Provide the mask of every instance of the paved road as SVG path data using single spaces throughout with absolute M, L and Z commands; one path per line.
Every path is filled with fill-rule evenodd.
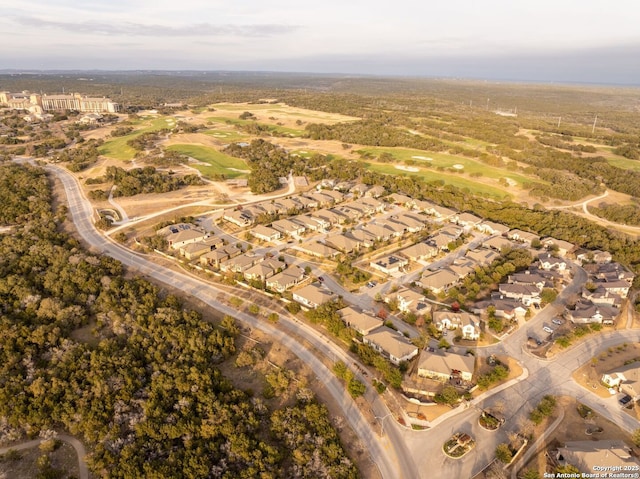
M 342 409 L 345 417 L 362 441 L 385 478 L 394 478 L 403 477 L 409 479 L 419 477 L 412 458 L 396 439 L 396 431 L 389 431 L 390 441 L 381 440 L 370 426 L 363 414 L 348 394 L 342 384 L 328 368 L 315 356 L 314 352 L 297 341 L 296 337 L 302 337 L 324 356 L 342 360 L 349 365 L 353 360 L 342 350 L 305 324 L 282 315 L 278 327 L 250 315 L 242 313 L 218 301 L 218 295 L 224 292 L 191 276 L 174 271 L 170 271 L 110 241 L 97 231 L 93 225 L 91 204 L 83 197 L 81 190 L 74 177 L 58 166 L 51 165 L 46 168 L 55 174 L 62 182 L 66 192 L 69 204 L 69 211 L 79 233 L 84 240 L 100 253 L 108 255 L 156 280 L 169 285 L 197 298 L 224 314 L 230 315 L 249 325 L 266 333 L 279 343 L 293 352 L 312 368 L 317 377 L 327 388 Z M 388 414 L 388 410 L 380 400 L 373 403 L 376 415 Z M 394 424 L 390 420 L 385 424 Z
M 385 478 L 465 478 L 474 476 L 493 460 L 495 448 L 500 442 L 507 442 L 507 431 L 515 431 L 544 394 L 571 395 L 592 408 L 601 416 L 621 425 L 628 432 L 640 427 L 640 423 L 617 407 L 615 398 L 601 399 L 578 385 L 570 378 L 573 371 L 589 360 L 601 350 L 623 342 L 640 341 L 640 330 L 610 332 L 592 336 L 588 340 L 550 360 L 542 360 L 527 353 L 524 349 L 526 339 L 531 330 L 558 313 L 572 294 L 580 290 L 586 279 L 586 274 L 581 268 L 574 267 L 574 279 L 559 296 L 557 302 L 541 311 L 538 315 L 500 344 L 492 347 L 496 352 L 509 354 L 521 363 L 525 369 L 522 379 L 483 395 L 435 423 L 433 428 L 421 432 L 405 428 L 389 418 L 389 410 L 370 389 L 367 394 L 373 414 L 378 418 L 377 424 L 370 425 L 329 369 L 325 367 L 311 351 L 293 339 L 295 334 L 304 337 L 323 355 L 350 363 L 348 355 L 305 325 L 287 317 L 283 317 L 278 328 L 231 308 L 217 301 L 219 290 L 187 275 L 165 270 L 109 241 L 92 227 L 92 207 L 83 197 L 73 177 L 59 167 L 49 166 L 63 182 L 68 196 L 71 215 L 82 237 L 99 251 L 109 255 L 151 277 L 197 297 L 213 307 L 267 333 L 293 351 L 313 369 L 319 380 L 325 383 L 342 408 L 345 416 L 370 452 Z M 477 446 L 463 458 L 456 460 L 446 457 L 442 452 L 441 446 L 454 432 L 468 432 L 475 437 Z M 477 420 L 480 409 L 497 405 L 503 409 L 507 422 L 500 430 L 491 432 L 479 427 Z M 385 431 L 381 441 L 373 430 L 379 427 Z
M 80 479 L 89 479 L 89 471 L 85 460 L 86 454 L 86 450 L 83 444 L 79 440 L 72 436 L 65 434 L 58 434 L 54 438 L 67 443 L 75 449 L 78 459 L 79 473 Z M 5 454 L 11 450 L 17 451 L 31 448 L 39 446 L 45 439 L 40 438 L 33 440 L 24 442 L 11 446 L 0 448 L 0 455 Z

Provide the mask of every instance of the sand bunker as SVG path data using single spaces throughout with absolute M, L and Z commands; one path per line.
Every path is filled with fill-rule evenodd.
M 396 169 L 405 171 L 410 172 L 418 172 L 420 168 L 407 166 L 400 165 L 396 165 L 395 167 Z
M 464 165 L 460 164 L 456 164 L 452 165 L 453 168 L 459 170 L 463 169 L 464 167 Z
M 417 159 L 425 161 L 433 161 L 433 159 L 432 158 L 423 156 L 416 155 L 411 157 L 413 159 Z

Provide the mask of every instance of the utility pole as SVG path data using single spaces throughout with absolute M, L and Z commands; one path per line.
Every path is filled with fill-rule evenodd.
M 593 125 L 592 130 L 592 134 L 594 134 L 595 130 L 598 117 L 598 115 L 596 114 Z

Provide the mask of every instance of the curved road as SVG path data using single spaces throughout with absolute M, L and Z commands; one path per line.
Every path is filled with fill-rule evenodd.
M 81 479 L 88 479 L 89 475 L 88 468 L 85 460 L 86 450 L 83 444 L 75 437 L 65 434 L 58 434 L 53 438 L 70 444 L 74 448 L 78 458 L 79 475 Z M 33 448 L 40 445 L 45 440 L 41 438 L 24 442 L 11 446 L 0 448 L 0 455 L 5 454 L 12 450 L 16 451 Z
M 508 442 L 507 429 L 516 430 L 544 394 L 568 395 L 576 398 L 593 409 L 603 417 L 630 431 L 640 427 L 640 423 L 617 407 L 615 397 L 602 399 L 579 386 L 571 377 L 573 372 L 603 349 L 623 342 L 640 341 L 640 330 L 626 330 L 598 334 L 550 360 L 537 359 L 523 349 L 529 331 L 557 314 L 569 296 L 580 289 L 586 280 L 586 274 L 579 268 L 574 269 L 574 279 L 559 296 L 557 301 L 546 308 L 503 342 L 490 348 L 494 352 L 511 356 L 523 364 L 524 372 L 520 378 L 486 393 L 433 422 L 430 429 L 417 431 L 402 427 L 394 420 L 384 420 L 390 415 L 387 407 L 370 388 L 366 396 L 378 421 L 376 425 L 370 425 L 347 393 L 344 387 L 310 350 L 297 342 L 286 330 L 302 337 L 323 355 L 350 364 L 353 360 L 331 342 L 297 320 L 283 317 L 277 328 L 252 316 L 244 314 L 217 301 L 219 290 L 190 276 L 165 269 L 109 241 L 92 226 L 92 206 L 84 197 L 73 176 L 58 166 L 48 166 L 63 182 L 69 201 L 69 210 L 81 236 L 100 252 L 109 255 L 149 276 L 199 298 L 214 308 L 265 332 L 294 352 L 313 369 L 319 380 L 325 384 L 342 409 L 346 418 L 364 443 L 385 478 L 427 478 L 472 477 L 486 467 L 494 458 L 495 447 L 502 442 Z M 442 453 L 441 446 L 454 432 L 467 432 L 476 438 L 476 448 L 459 460 L 452 460 Z M 477 424 L 480 409 L 500 404 L 508 421 L 505 426 L 496 432 L 486 431 Z M 383 435 L 381 439 L 373 429 L 379 426 Z
M 349 395 L 343 385 L 327 367 L 316 357 L 314 353 L 296 340 L 294 336 L 301 336 L 324 356 L 339 359 L 350 365 L 354 361 L 342 350 L 303 323 L 283 316 L 276 327 L 268 322 L 238 311 L 218 301 L 217 297 L 222 291 L 191 276 L 164 268 L 112 242 L 96 230 L 93 224 L 93 209 L 90 203 L 85 199 L 75 178 L 64 169 L 54 165 L 47 165 L 47 170 L 51 171 L 61 180 L 67 195 L 71 216 L 81 237 L 98 252 L 112 257 L 154 279 L 178 289 L 189 295 L 196 297 L 221 313 L 230 315 L 249 325 L 262 331 L 293 352 L 312 368 L 317 377 L 327 388 L 342 409 L 345 417 L 362 441 L 385 478 L 417 478 L 419 474 L 412 458 L 401 445 L 396 429 L 387 429 L 391 442 L 379 438 L 370 426 L 363 414 Z M 372 410 L 377 417 L 390 414 L 384 403 L 370 392 L 369 397 L 373 398 Z M 394 424 L 390 420 L 386 424 Z

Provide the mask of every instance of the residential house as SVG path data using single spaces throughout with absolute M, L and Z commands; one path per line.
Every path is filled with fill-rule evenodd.
M 403 225 L 405 230 L 410 233 L 415 233 L 423 230 L 426 226 L 425 222 L 420 220 L 409 214 L 401 214 L 403 215 L 393 216 L 388 219 L 391 221 Z
M 489 299 L 476 302 L 470 310 L 475 314 L 483 314 L 491 305 L 495 310 L 495 316 L 509 320 L 524 319 L 526 314 L 527 310 L 520 301 L 502 296 L 499 293 L 494 295 Z
M 376 198 L 380 197 L 386 193 L 386 191 L 384 187 L 380 185 L 373 185 L 365 194 L 365 196 Z
M 188 244 L 201 242 L 208 238 L 208 234 L 203 229 L 197 228 L 189 228 L 191 229 L 181 230 L 175 233 L 168 234 L 165 238 L 170 248 L 174 250 L 178 250 Z
M 326 190 L 322 190 L 320 193 L 332 199 L 334 204 L 344 201 L 345 195 L 342 193 L 336 190 L 332 189 L 328 189 Z
M 320 216 L 318 216 L 315 212 L 306 216 L 308 217 L 314 221 L 319 226 L 318 231 L 326 231 L 330 229 L 333 223 L 327 219 Z
M 581 299 L 575 304 L 574 309 L 566 311 L 565 315 L 573 324 L 589 324 L 593 323 L 606 324 L 613 324 L 614 320 L 618 315 L 620 311 L 616 308 L 605 305 L 597 305 L 590 301 L 585 299 Z
M 462 279 L 474 272 L 475 269 L 478 265 L 474 262 L 468 259 L 462 258 L 458 258 L 452 263 L 448 266 L 448 269 L 458 276 L 458 279 Z
M 395 331 L 386 328 L 382 328 L 363 337 L 364 343 L 369 345 L 386 357 L 394 364 L 399 365 L 401 362 L 410 360 L 418 354 L 418 348 L 409 342 L 406 338 Z
M 624 280 L 614 280 L 610 281 L 602 280 L 597 280 L 593 282 L 596 288 L 601 288 L 605 291 L 611 294 L 617 294 L 623 298 L 627 297 L 630 286 L 628 282 Z
M 353 239 L 362 245 L 363 247 L 368 248 L 373 246 L 376 240 L 375 236 L 365 229 L 354 229 L 345 234 L 346 236 Z
M 228 259 L 220 263 L 220 269 L 222 272 L 226 272 L 243 273 L 250 268 L 256 264 L 264 260 L 264 256 L 259 255 L 255 255 L 251 253 L 247 253 Z
M 389 220 L 381 220 L 376 223 L 383 227 L 392 232 L 391 233 L 391 237 L 398 238 L 404 235 L 407 231 L 406 225 L 387 219 Z
M 331 247 L 348 254 L 359 249 L 361 245 L 360 242 L 352 238 L 350 238 L 342 234 L 336 234 L 325 238 L 325 243 Z
M 338 214 L 332 210 L 328 209 L 322 209 L 311 213 L 311 216 L 316 219 L 325 221 L 325 222 L 329 223 L 329 226 L 325 226 L 325 230 L 330 226 L 344 223 L 346 218 L 342 215 Z
M 303 209 L 303 205 L 297 202 L 290 198 L 285 199 L 280 199 L 274 200 L 274 205 L 280 213 L 286 214 L 290 214 L 298 211 Z
M 250 233 L 257 239 L 269 242 L 273 242 L 281 238 L 281 233 L 275 229 L 271 228 L 261 225 L 257 225 L 256 227 L 252 229 Z
M 316 242 L 308 242 L 300 245 L 295 248 L 307 254 L 321 258 L 333 258 L 341 254 L 338 250 L 329 247 L 329 246 Z
M 435 247 L 427 244 L 427 243 L 422 242 L 413 245 L 397 252 L 412 261 L 416 261 L 429 259 L 435 257 L 438 253 L 438 249 Z
M 503 237 L 492 237 L 482 243 L 485 247 L 493 249 L 500 252 L 503 248 L 511 248 L 515 245 L 511 241 Z
M 225 245 L 227 246 L 220 247 L 200 257 L 200 262 L 203 266 L 207 266 L 216 268 L 216 269 L 220 268 L 221 263 L 229 259 L 242 253 L 242 251 L 235 245 Z
M 640 361 L 636 361 L 634 362 L 620 367 L 603 375 L 601 381 L 610 388 L 614 388 L 621 392 L 630 396 L 635 401 L 640 400 Z
M 580 248 L 575 251 L 576 262 L 581 265 L 590 264 L 590 263 L 603 264 L 609 263 L 613 260 L 611 253 L 598 250 L 589 250 Z
M 500 254 L 493 250 L 485 248 L 480 248 L 476 249 L 467 251 L 465 257 L 471 260 L 481 266 L 487 266 L 500 257 Z
M 273 276 L 282 270 L 287 265 L 283 262 L 272 258 L 267 258 L 244 271 L 244 277 L 248 280 L 259 280 L 264 281 L 268 278 Z
M 371 267 L 380 271 L 385 274 L 391 275 L 400 272 L 404 267 L 408 265 L 408 260 L 402 257 L 395 255 L 391 255 L 387 256 L 384 256 L 374 261 L 369 262 Z
M 345 205 L 335 207 L 331 209 L 339 214 L 343 216 L 348 220 L 353 223 L 360 219 L 364 216 L 362 212 L 356 209 L 351 208 Z
M 438 250 L 447 251 L 449 250 L 449 245 L 456 239 L 444 233 L 439 232 L 434 235 L 430 236 L 426 241 L 426 243 L 438 249 Z
M 271 277 L 266 280 L 266 285 L 268 289 L 281 293 L 293 287 L 301 282 L 305 276 L 304 270 L 294 265 L 292 265 L 283 271 Z
M 569 242 L 563 240 L 559 240 L 552 237 L 548 237 L 541 240 L 541 244 L 548 250 L 556 252 L 563 257 L 570 253 L 575 249 L 575 245 Z
M 602 264 L 587 264 L 582 267 L 597 280 L 611 281 L 622 280 L 626 281 L 630 285 L 632 285 L 634 277 L 633 273 L 627 270 L 619 263 L 606 263 Z
M 305 232 L 305 227 L 299 223 L 295 223 L 287 219 L 281 219 L 273 222 L 271 226 L 274 229 L 278 231 L 283 235 L 288 236 L 299 236 Z
M 443 222 L 448 220 L 456 214 L 456 211 L 451 209 L 434 204 L 428 209 L 424 209 L 423 211 L 428 214 L 435 217 L 437 222 Z
M 442 350 L 432 352 L 422 351 L 418 366 L 418 376 L 426 378 L 435 379 L 444 382 L 451 380 L 471 381 L 475 370 L 475 357 L 472 355 L 462 355 Z
M 549 253 L 541 253 L 538 257 L 540 268 L 548 271 L 552 270 L 561 271 L 566 271 L 568 267 L 568 263 L 564 260 L 553 256 Z
M 618 294 L 608 291 L 601 286 L 599 286 L 594 289 L 590 290 L 586 288 L 583 288 L 581 295 L 584 299 L 588 300 L 597 305 L 607 305 L 614 306 L 618 308 L 621 307 L 623 298 Z
M 446 291 L 457 283 L 460 277 L 448 269 L 445 268 L 434 271 L 425 271 L 419 281 L 416 282 L 420 287 L 431 290 L 433 293 L 438 294 Z
M 363 183 L 359 183 L 350 188 L 349 192 L 355 195 L 360 196 L 364 195 L 369 189 L 369 186 Z
M 305 194 L 304 197 L 308 198 L 316 203 L 316 207 L 320 207 L 320 208 L 332 206 L 335 202 L 332 196 L 328 195 L 327 192 L 332 190 L 322 190 L 322 192 L 317 191 Z
M 411 197 L 397 193 L 393 193 L 387 197 L 388 201 L 393 204 L 406 207 L 411 210 L 415 205 L 415 201 Z
M 377 241 L 389 241 L 394 235 L 394 231 L 382 224 L 372 223 L 366 226 L 367 232 L 374 236 Z
M 540 291 L 546 287 L 553 287 L 553 285 L 549 283 L 547 279 L 541 275 L 535 273 L 530 270 L 525 270 L 525 271 L 508 275 L 507 282 L 512 284 L 533 285 Z
M 499 285 L 499 293 L 505 297 L 515 299 L 521 301 L 526 306 L 530 306 L 534 304 L 539 304 L 541 301 L 540 296 L 540 291 L 536 286 L 527 284 L 503 283 Z
M 323 289 L 313 284 L 305 286 L 300 289 L 293 292 L 293 300 L 309 308 L 315 308 L 334 299 L 333 293 Z
M 539 240 L 540 238 L 539 236 L 532 233 L 527 232 L 517 229 L 511 229 L 507 234 L 507 238 L 523 243 L 530 247 L 535 240 Z
M 448 311 L 437 311 L 432 314 L 433 319 L 433 323 L 439 331 L 450 330 L 460 330 L 462 334 L 463 339 L 474 340 L 478 340 L 480 336 L 480 322 L 478 317 L 472 314 L 462 311 L 458 312 Z
M 310 216 L 302 215 L 298 215 L 290 218 L 291 221 L 300 225 L 303 226 L 306 231 L 322 231 L 323 228 L 319 221 L 316 220 Z
M 439 230 L 439 233 L 449 236 L 455 240 L 461 237 L 463 233 L 463 229 L 461 227 L 451 224 L 450 224 L 443 227 Z
M 395 298 L 397 304 L 398 310 L 404 313 L 412 313 L 416 315 L 421 315 L 428 314 L 431 310 L 431 305 L 426 300 L 424 295 L 406 287 L 402 287 L 396 292 L 385 297 L 385 302 L 388 302 Z
M 482 218 L 469 213 L 463 213 L 452 216 L 450 219 L 451 222 L 463 227 L 464 231 L 467 232 L 474 228 L 482 222 Z
M 507 233 L 510 228 L 504 225 L 497 223 L 485 220 L 474 227 L 478 230 L 483 233 L 491 235 L 502 235 Z
M 180 254 L 190 261 L 196 259 L 202 255 L 207 253 L 219 247 L 223 246 L 223 239 L 216 237 L 208 238 L 203 241 L 199 241 L 194 243 L 190 243 L 180 247 Z
M 279 205 L 276 205 L 275 202 L 269 201 L 265 201 L 257 204 L 255 206 L 262 210 L 264 215 L 265 214 L 271 215 L 275 215 L 285 212 L 280 209 Z
M 353 182 L 347 181 L 341 181 L 343 182 L 339 182 L 332 187 L 335 190 L 342 192 L 348 192 L 353 186 Z M 324 188 L 328 188 L 326 186 L 322 185 Z
M 296 210 L 300 211 L 301 210 L 305 210 L 317 208 L 319 204 L 317 200 L 306 196 L 301 195 L 297 195 L 290 198 L 296 206 Z
M 377 318 L 357 310 L 351 307 L 347 307 L 338 311 L 346 325 L 354 330 L 358 333 L 364 336 L 369 334 L 376 329 L 382 326 L 383 324 L 381 320 Z
M 223 215 L 223 219 L 240 227 L 244 227 L 249 226 L 253 224 L 255 220 L 254 216 L 249 212 L 242 209 L 239 210 L 233 209 L 231 210 L 225 210 Z
M 617 440 L 584 440 L 565 443 L 565 446 L 557 449 L 556 459 L 560 466 L 571 465 L 578 469 L 583 475 L 580 477 L 590 477 L 586 474 L 598 477 L 598 471 L 637 471 L 640 467 L 640 462 L 633 454 L 631 448 L 621 441 Z M 602 472 L 599 477 L 607 477 L 610 473 L 612 478 L 618 473 Z

